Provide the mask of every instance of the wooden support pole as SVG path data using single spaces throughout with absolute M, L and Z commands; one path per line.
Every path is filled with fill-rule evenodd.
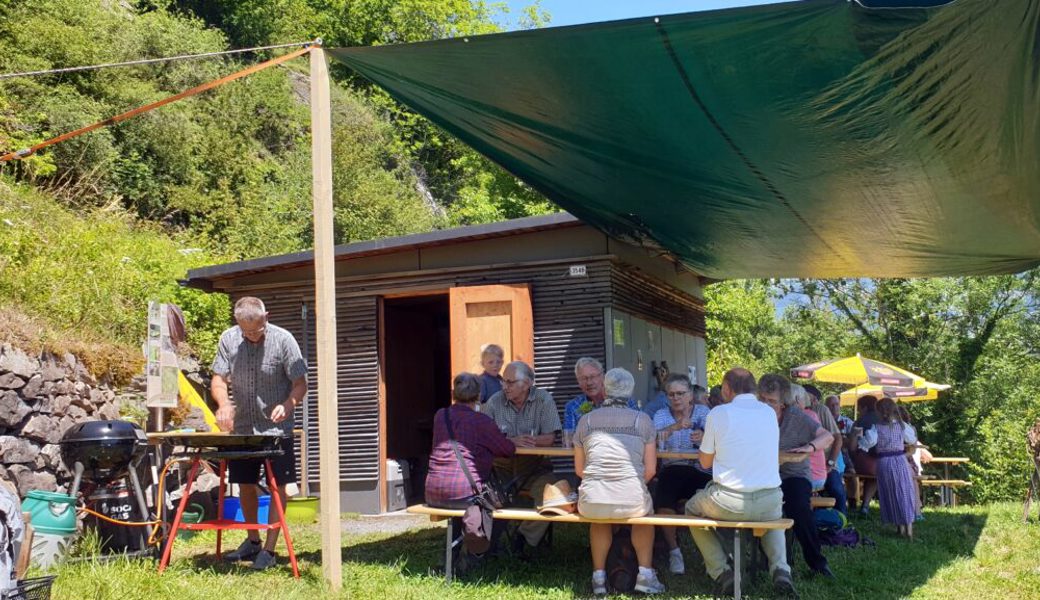
M 310 71 L 312 150 L 315 287 L 315 314 L 317 357 L 320 476 L 320 508 L 322 539 L 322 563 L 324 576 L 334 593 L 342 587 L 339 469 L 339 434 L 337 386 L 337 340 L 334 254 L 331 119 L 329 74 L 324 52 L 319 43 L 310 48 Z

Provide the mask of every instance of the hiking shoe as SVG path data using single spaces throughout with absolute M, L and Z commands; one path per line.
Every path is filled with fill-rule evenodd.
M 655 570 L 648 576 L 644 576 L 641 572 L 637 577 L 634 590 L 645 594 L 657 594 L 665 592 L 665 587 L 659 580 Z
M 677 548 L 669 553 L 669 572 L 676 575 L 683 575 L 685 571 L 684 560 L 681 551 Z
M 258 555 L 263 548 L 259 540 L 253 541 L 247 538 L 239 546 L 236 550 L 223 555 L 224 560 L 231 561 L 240 561 L 252 559 Z
M 605 575 L 602 579 L 598 579 L 595 575 L 592 578 L 592 591 L 593 595 L 598 596 L 607 596 L 607 591 L 606 580 Z
M 256 556 L 251 566 L 252 569 L 258 571 L 267 569 L 276 565 L 276 558 L 274 554 L 266 550 L 261 550 Z
M 779 595 L 797 598 L 797 593 L 794 587 L 790 571 L 778 569 L 774 571 L 772 578 L 774 589 Z
M 732 597 L 734 593 L 735 582 L 733 570 L 727 569 L 714 580 L 713 594 L 718 597 Z

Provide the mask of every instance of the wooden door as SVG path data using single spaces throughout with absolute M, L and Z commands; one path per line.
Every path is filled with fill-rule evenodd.
M 522 361 L 534 368 L 533 319 L 529 284 L 509 284 L 450 288 L 451 365 L 452 375 L 462 372 L 482 373 L 480 362 L 481 347 L 490 343 L 497 344 L 503 348 L 505 362 Z

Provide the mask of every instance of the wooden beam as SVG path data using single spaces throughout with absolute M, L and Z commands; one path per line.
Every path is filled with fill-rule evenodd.
M 379 502 L 379 509 L 381 513 L 386 513 L 388 508 L 387 485 L 387 409 L 386 362 L 386 337 L 384 297 L 378 297 L 377 302 L 378 384 L 378 397 L 379 411 L 378 424 L 379 438 L 378 471 L 379 475 L 377 479 Z
M 335 276 L 333 218 L 332 143 L 329 73 L 323 49 L 317 44 L 310 50 L 310 73 L 312 148 L 315 290 L 315 314 L 317 355 L 320 474 L 320 509 L 322 537 L 322 564 L 324 577 L 334 593 L 342 587 L 339 469 L 339 427 L 338 416 Z

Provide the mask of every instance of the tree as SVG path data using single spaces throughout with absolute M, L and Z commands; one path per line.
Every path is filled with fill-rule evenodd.
M 329 47 L 396 44 L 499 32 L 510 7 L 504 2 L 485 2 L 477 0 L 221 0 L 183 0 L 175 3 L 181 10 L 194 14 L 228 32 L 233 45 L 250 46 L 321 37 Z M 417 184 L 446 209 L 450 225 L 475 224 L 546 213 L 559 210 L 543 196 L 438 127 L 344 67 L 333 65 L 332 73 L 336 80 L 365 97 L 367 103 L 392 124 L 391 152 L 407 159 Z M 535 2 L 522 10 L 519 22 L 523 27 L 537 28 L 548 22 L 549 15 Z
M 935 402 L 913 406 L 912 411 L 921 422 L 922 436 L 937 454 L 967 454 L 976 459 L 971 468 L 987 482 L 974 490 L 983 498 L 1009 497 L 1016 486 L 1024 485 L 1028 465 L 1020 451 L 1026 430 L 1040 412 L 1034 399 L 1040 391 L 1040 380 L 1037 376 L 1035 337 L 1039 288 L 1036 271 L 999 277 L 871 280 L 808 280 L 783 282 L 780 293 L 800 300 L 785 312 L 782 322 L 785 338 L 823 343 L 836 352 L 810 357 L 814 359 L 857 352 L 904 367 L 931 380 L 954 386 Z M 793 366 L 799 347 L 787 349 L 788 363 Z

